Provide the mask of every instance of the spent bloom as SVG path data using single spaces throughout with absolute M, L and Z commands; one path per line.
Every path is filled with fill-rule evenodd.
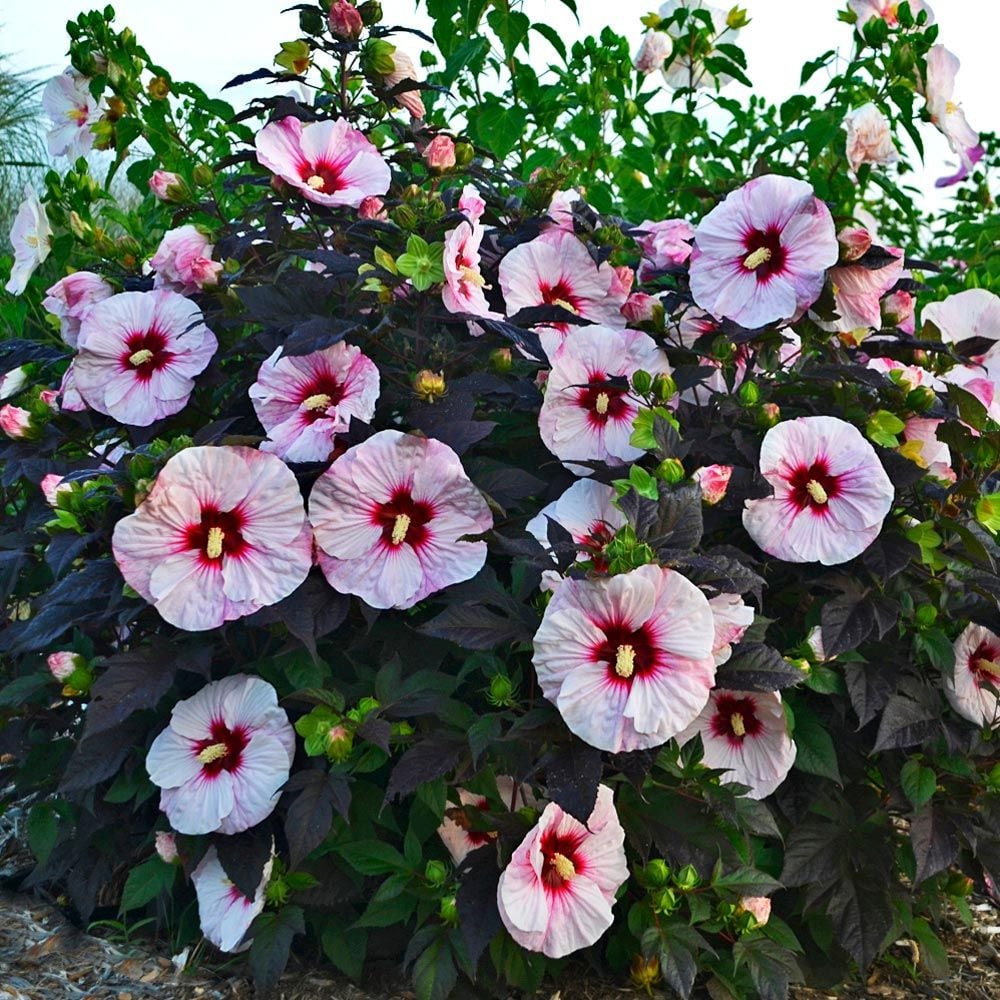
M 554 803 L 548 803 L 537 823 L 514 852 L 498 883 L 497 901 L 503 923 L 514 940 L 524 948 L 558 958 L 594 944 L 611 925 L 616 892 L 629 876 L 624 849 L 624 830 L 615 811 L 611 788 L 600 784 L 594 808 L 585 826 Z
M 67 492 L 71 490 L 71 485 L 63 482 L 64 477 L 54 473 L 43 476 L 39 485 L 48 505 L 56 508 L 58 501 L 59 492 Z
M 155 287 L 168 289 L 186 296 L 218 284 L 223 264 L 212 260 L 213 246 L 208 237 L 194 226 L 189 224 L 170 231 L 165 234 L 156 252 L 150 261 L 150 265 L 155 271 Z
M 17 440 L 28 439 L 34 436 L 37 430 L 32 421 L 32 415 L 28 410 L 9 404 L 0 407 L 0 428 L 7 437 Z
M 404 51 L 397 47 L 391 54 L 394 65 L 393 70 L 387 75 L 382 78 L 382 85 L 387 91 L 391 91 L 406 81 L 420 83 L 422 76 L 412 58 Z M 411 89 L 405 89 L 394 95 L 395 101 L 409 113 L 413 119 L 419 119 L 424 117 L 426 112 L 418 87 Z
M 666 269 L 680 267 L 688 260 L 691 254 L 691 243 L 695 234 L 694 227 L 686 220 L 674 218 L 660 221 L 645 220 L 638 228 L 645 235 L 636 235 L 635 239 L 643 258 L 639 268 L 638 276 L 640 281 L 646 281 Z
M 671 38 L 665 31 L 649 30 L 644 35 L 640 47 L 634 61 L 635 69 L 642 74 L 647 75 L 661 69 L 665 60 L 671 53 L 673 46 Z
M 733 192 L 702 219 L 695 232 L 695 246 L 690 259 L 691 291 L 696 304 L 715 317 L 726 317 L 752 330 L 777 321 L 795 319 L 820 297 L 828 268 L 837 263 L 839 250 L 834 223 L 828 208 L 815 196 L 811 187 L 805 182 L 774 174 L 755 178 Z
M 355 5 L 347 0 L 334 0 L 330 7 L 328 17 L 329 27 L 332 35 L 341 40 L 356 40 L 363 31 L 363 21 L 360 13 Z
M 577 328 L 566 340 L 556 355 L 539 415 L 539 431 L 545 446 L 573 471 L 588 476 L 592 470 L 572 463 L 582 461 L 599 461 L 615 466 L 637 459 L 643 452 L 629 443 L 639 404 L 629 393 L 623 382 L 641 369 L 653 376 L 670 374 L 667 358 L 650 337 L 640 331 L 612 329 L 596 325 Z
M 48 289 L 42 303 L 44 309 L 59 318 L 61 335 L 69 346 L 76 348 L 82 322 L 89 310 L 97 303 L 114 295 L 114 288 L 101 276 L 87 271 L 77 271 L 57 282 Z
M 973 338 L 983 338 L 1000 342 L 1000 297 L 986 289 L 972 288 L 949 296 L 943 300 L 930 303 L 924 307 L 921 316 L 922 323 L 932 323 L 939 331 L 943 342 L 952 344 Z
M 715 677 L 713 613 L 704 594 L 678 572 L 650 564 L 610 578 L 566 579 L 555 591 L 534 639 L 534 664 L 543 695 L 557 707 L 569 729 L 591 746 L 616 753 L 659 746 L 689 725 L 704 706 Z
M 273 866 L 273 856 L 265 865 L 260 882 L 252 899 L 243 895 L 228 876 L 219 859 L 215 845 L 209 847 L 191 876 L 196 891 L 201 927 L 205 937 L 224 952 L 240 952 L 249 948 L 250 942 L 242 943 L 244 936 L 256 917 L 263 911 L 265 904 L 265 891 Z
M 210 629 L 283 600 L 303 582 L 312 564 L 311 537 L 297 481 L 288 467 L 275 456 L 242 447 L 190 447 L 171 458 L 160 473 L 148 497 L 135 512 L 117 523 L 113 536 L 113 553 L 124 578 L 170 623 L 192 632 Z
M 376 196 L 367 196 L 361 200 L 358 210 L 360 219 L 385 221 L 388 217 L 385 210 L 384 201 L 380 198 Z
M 880 329 L 882 320 L 881 300 L 897 283 L 903 275 L 904 266 L 903 251 L 897 247 L 885 248 L 893 259 L 881 268 L 870 268 L 858 263 L 842 264 L 830 269 L 829 274 L 838 319 L 831 321 L 819 321 L 819 325 L 825 330 L 848 332 L 859 329 Z
M 456 453 L 442 442 L 386 429 L 348 450 L 317 480 L 309 499 L 309 517 L 314 531 L 321 568 L 332 587 L 339 592 L 358 595 L 374 608 L 407 608 L 444 587 L 471 578 L 482 568 L 486 557 L 486 542 L 461 540 L 463 536 L 480 534 L 492 528 L 493 519 L 485 500 L 467 476 Z
M 157 831 L 155 834 L 155 849 L 158 856 L 167 864 L 175 864 L 179 859 L 179 853 L 177 848 L 175 834 L 169 831 Z
M 77 669 L 86 665 L 86 661 L 80 654 L 70 651 L 56 651 L 47 656 L 47 666 L 54 679 L 64 684 Z
M 752 915 L 758 926 L 762 926 L 768 923 L 771 911 L 772 903 L 768 897 L 757 897 L 745 896 L 741 898 L 740 905 L 742 910 Z
M 389 166 L 373 144 L 360 132 L 343 119 L 305 124 L 292 116 L 267 124 L 256 136 L 255 143 L 258 161 L 265 167 L 297 189 L 308 200 L 324 206 L 348 206 L 358 209 L 366 197 L 383 195 L 388 191 L 391 175 Z
M 70 68 L 63 73 L 50 79 L 42 93 L 42 106 L 51 126 L 46 135 L 49 155 L 55 157 L 64 155 L 74 159 L 87 154 L 92 149 L 95 137 L 92 127 L 101 117 L 101 109 L 90 91 L 90 81 Z
M 847 133 L 846 146 L 848 161 L 855 172 L 865 162 L 877 165 L 887 165 L 898 161 L 898 154 L 893 141 L 889 120 L 877 106 L 870 102 L 848 113 L 844 122 Z
M 943 420 L 923 417 L 911 417 L 906 421 L 903 433 L 905 442 L 900 451 L 921 467 L 926 469 L 931 476 L 949 482 L 954 482 L 957 476 L 952 468 L 952 461 L 949 447 L 937 438 L 937 430 L 944 422 Z
M 691 476 L 697 482 L 701 489 L 704 502 L 711 506 L 719 503 L 726 495 L 731 477 L 734 470 L 732 466 L 717 464 L 697 469 Z
M 275 809 L 280 790 L 288 778 L 295 751 L 294 731 L 284 710 L 279 707 L 275 689 L 263 679 L 238 673 L 207 685 L 192 697 L 179 702 L 173 707 L 169 726 L 154 739 L 145 761 L 151 781 L 161 789 L 160 805 L 175 831 L 192 835 L 219 832 L 233 835 L 260 823 Z
M 740 595 L 723 593 L 709 599 L 709 605 L 713 616 L 714 632 L 712 652 L 716 667 L 728 661 L 732 654 L 732 645 L 740 641 L 754 619 L 754 609 L 745 604 Z
M 194 377 L 204 371 L 219 346 L 213 333 L 204 325 L 202 312 L 193 302 L 170 290 L 147 292 L 127 292 L 102 300 L 88 310 L 79 331 L 78 352 L 72 367 L 75 387 L 88 406 L 125 424 L 142 427 L 182 410 L 194 389 Z
M 28 374 L 26 369 L 22 366 L 4 373 L 0 378 L 0 400 L 4 400 L 16 395 L 27 385 L 28 379 Z
M 749 787 L 748 798 L 761 799 L 772 793 L 785 779 L 795 760 L 796 748 L 788 733 L 786 719 L 779 692 L 743 692 L 718 689 L 711 692 L 710 698 L 695 723 L 677 738 L 679 742 L 685 743 L 697 734 L 701 734 L 704 751 L 702 761 L 708 767 L 727 771 L 721 778 L 723 783 L 738 783 Z
M 994 728 L 1000 725 L 1000 703 L 997 692 L 1000 688 L 1000 637 L 986 627 L 971 622 L 963 631 L 954 643 L 955 665 L 953 675 L 944 677 L 945 696 L 957 714 L 979 726 Z
M 5 287 L 6 291 L 14 295 L 22 294 L 35 270 L 50 254 L 52 233 L 45 208 L 31 185 L 25 185 L 24 199 L 18 209 L 10 234 L 10 240 L 15 256 L 9 279 Z
M 773 496 L 746 501 L 742 522 L 751 537 L 763 551 L 786 562 L 819 562 L 828 566 L 846 562 L 863 552 L 876 538 L 893 503 L 894 489 L 872 446 L 854 426 L 830 416 L 812 416 L 782 422 L 771 428 L 763 439 L 760 455 L 760 473 L 774 489 Z
M 280 347 L 261 366 L 255 383 L 250 387 L 249 394 L 259 420 L 268 434 L 268 440 L 261 445 L 261 451 L 271 452 L 290 462 L 315 462 L 327 460 L 333 449 L 335 434 L 347 431 L 352 417 L 365 421 L 371 420 L 379 394 L 379 373 L 374 363 L 356 347 L 339 342 L 329 347 L 307 355 L 282 357 Z

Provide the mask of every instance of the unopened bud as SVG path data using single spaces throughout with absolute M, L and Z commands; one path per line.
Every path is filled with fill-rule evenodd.
M 157 199 L 162 201 L 183 202 L 189 198 L 189 191 L 187 185 L 181 176 L 173 172 L 162 170 L 155 170 L 149 180 L 149 189 Z
M 443 372 L 435 372 L 424 369 L 413 378 L 413 389 L 416 396 L 426 403 L 433 403 L 446 394 L 446 384 Z
M 501 374 L 507 373 L 512 369 L 513 363 L 512 352 L 510 348 L 497 348 L 492 351 L 489 356 L 489 360 L 490 368 L 494 371 Z
M 354 5 L 346 0 L 336 0 L 331 5 L 328 18 L 330 31 L 333 36 L 343 41 L 356 40 L 361 34 L 364 24 L 361 13 Z
M 353 749 L 353 733 L 342 724 L 331 726 L 327 736 L 326 754 L 334 763 L 343 763 L 348 760 Z
M 905 402 L 907 407 L 918 413 L 926 412 L 933 406 L 937 398 L 933 390 L 926 386 L 918 386 L 907 394 Z
M 686 473 L 680 460 L 675 458 L 668 458 L 661 462 L 657 468 L 655 473 L 656 477 L 667 484 L 674 485 L 683 481 L 686 477 Z
M 487 697 L 490 703 L 496 707 L 510 707 L 516 702 L 516 690 L 513 682 L 506 674 L 498 673 L 493 675 L 490 679 Z
M 645 957 L 640 954 L 634 955 L 630 964 L 630 979 L 635 986 L 648 992 L 652 986 L 659 982 L 661 976 L 659 958 L 655 956 Z
M 647 372 L 641 369 L 634 372 L 632 379 L 632 388 L 639 394 L 645 396 L 650 390 L 652 386 L 652 376 Z
M 741 899 L 739 909 L 751 915 L 754 921 L 754 926 L 762 926 L 768 923 L 771 910 L 771 900 L 766 897 L 756 897 L 746 896 Z
M 434 886 L 440 886 L 447 880 L 448 870 L 444 863 L 436 859 L 432 859 L 427 862 L 425 867 L 424 876 L 428 883 Z
M 378 0 L 367 0 L 367 2 L 360 4 L 358 8 L 359 13 L 365 26 L 370 26 L 380 23 L 383 17 L 382 7 Z
M 703 501 L 710 506 L 718 503 L 725 497 L 733 471 L 733 466 L 718 464 L 700 468 L 693 473 L 692 478 L 701 486 Z
M 740 403 L 745 407 L 752 407 L 758 404 L 760 399 L 760 391 L 759 387 L 755 382 L 747 381 L 740 386 L 737 392 L 737 397 Z
M 460 142 L 455 144 L 455 152 L 456 162 L 459 167 L 464 167 L 469 165 L 475 157 L 475 150 L 471 144 L 464 142 Z
M 780 420 L 780 407 L 774 403 L 770 402 L 762 404 L 757 415 L 757 421 L 762 427 L 767 428 L 775 426 Z
M 675 877 L 675 882 L 680 889 L 684 890 L 690 890 L 698 886 L 701 880 L 699 874 L 692 864 L 687 864 L 679 871 Z
M 170 92 L 170 82 L 168 78 L 161 76 L 153 76 L 147 85 L 147 92 L 153 100 L 161 100 L 166 99 Z
M 47 664 L 54 679 L 61 683 L 65 683 L 76 670 L 87 665 L 85 658 L 79 654 L 71 651 L 58 651 L 50 654 L 47 658 Z
M 646 881 L 650 886 L 661 887 L 667 884 L 670 878 L 671 870 L 666 861 L 662 859 L 651 859 L 644 868 L 643 874 Z
M 452 895 L 441 899 L 439 907 L 439 914 L 443 923 L 453 926 L 457 925 L 458 921 L 458 914 L 456 897 Z
M 845 263 L 855 261 L 864 255 L 872 245 L 872 236 L 865 227 L 849 227 L 841 230 L 836 236 L 840 245 L 840 262 Z
M 206 164 L 200 163 L 194 167 L 193 176 L 194 182 L 201 187 L 207 187 L 213 183 L 215 176 L 214 171 Z
M 376 196 L 366 196 L 361 202 L 358 209 L 359 218 L 367 220 L 379 220 L 383 221 L 388 218 L 382 199 Z
M 452 138 L 446 135 L 440 134 L 434 137 L 424 150 L 423 157 L 428 167 L 434 172 L 445 172 L 454 168 L 457 162 L 456 157 L 455 144 Z
M 670 375 L 661 375 L 656 376 L 653 382 L 652 389 L 653 394 L 660 402 L 668 402 L 678 391 L 676 383 Z

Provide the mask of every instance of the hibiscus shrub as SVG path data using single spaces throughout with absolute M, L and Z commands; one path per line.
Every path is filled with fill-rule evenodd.
M 241 112 L 161 69 L 107 8 L 69 23 L 71 66 L 46 91 L 52 156 L 80 156 L 21 206 L 2 317 L 3 665 L 1 744 L 8 796 L 36 862 L 17 884 L 56 887 L 79 919 L 153 920 L 173 951 L 245 951 L 257 985 L 271 988 L 292 954 L 329 961 L 355 980 L 387 960 L 409 972 L 419 998 L 442 998 L 468 980 L 489 993 L 532 992 L 583 952 L 593 974 L 690 995 L 697 981 L 720 997 L 785 997 L 790 982 L 838 983 L 905 937 L 928 974 L 947 972 L 937 929 L 948 905 L 969 921 L 968 893 L 999 878 L 1000 492 L 1000 302 L 984 147 L 954 100 L 955 68 L 924 3 L 850 2 L 855 50 L 845 67 L 829 51 L 804 69 L 831 75 L 826 99 L 800 93 L 777 107 L 720 93 L 747 80 L 737 37 L 745 12 L 672 2 L 650 17 L 635 71 L 618 35 L 574 44 L 507 4 L 429 3 L 441 56 L 425 53 L 426 81 L 375 3 L 297 4 L 300 34 L 265 68 L 233 81 L 277 84 Z M 943 131 L 961 162 L 953 207 L 929 218 L 913 200 L 922 119 Z M 546 77 L 525 56 L 532 39 L 558 56 Z

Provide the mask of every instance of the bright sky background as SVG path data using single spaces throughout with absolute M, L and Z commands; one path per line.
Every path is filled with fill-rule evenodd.
M 293 0 L 117 0 L 118 24 L 131 26 L 152 56 L 178 78 L 193 80 L 212 93 L 238 73 L 269 65 L 280 41 L 298 36 L 297 15 L 280 13 Z M 849 51 L 852 29 L 836 20 L 836 11 L 846 7 L 846 0 L 740 0 L 753 20 L 740 37 L 749 59 L 749 74 L 763 95 L 778 101 L 797 91 L 801 61 L 834 47 Z M 972 126 L 983 131 L 1000 130 L 996 98 L 996 40 L 1000 33 L 1000 2 L 996 0 L 937 0 L 933 5 L 941 31 L 940 40 L 962 59 L 957 91 Z M 0 52 L 10 55 L 17 67 L 55 73 L 65 68 L 65 23 L 85 7 L 103 7 L 103 0 L 0 0 Z M 616 29 L 632 38 L 636 50 L 642 29 L 638 18 L 659 4 L 650 0 L 579 0 L 580 25 L 558 0 L 526 0 L 526 11 L 535 18 L 543 15 L 568 43 L 589 33 L 598 34 L 613 11 Z M 924 130 L 928 160 L 923 186 L 928 187 L 954 160 L 943 139 L 931 127 Z M 428 29 L 426 14 L 416 13 L 414 0 L 382 0 L 386 22 Z M 543 66 L 553 53 L 540 36 L 534 36 L 533 56 Z M 725 92 L 737 98 L 745 89 L 732 83 Z M 416 48 L 416 38 L 403 44 Z M 229 95 L 238 104 L 239 94 Z M 714 0 L 721 7 L 727 0 Z

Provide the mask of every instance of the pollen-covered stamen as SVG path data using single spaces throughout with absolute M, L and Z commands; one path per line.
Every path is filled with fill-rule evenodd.
M 959 110 L 959 105 L 954 102 L 950 100 L 946 102 L 946 113 L 950 115 L 951 114 L 956 114 Z
M 635 668 L 635 652 L 634 647 L 628 644 L 618 646 L 614 668 L 617 675 L 623 678 L 628 678 L 632 676 Z
M 575 866 L 571 859 L 562 854 L 557 852 L 552 855 L 549 860 L 557 873 L 563 880 L 568 881 L 575 877 L 577 873 Z
M 306 182 L 309 187 L 314 190 L 322 190 L 325 186 L 325 179 L 316 173 L 308 178 Z
M 459 269 L 462 275 L 464 281 L 483 288 L 487 287 L 485 279 L 479 271 L 466 265 L 462 265 Z
M 743 716 L 740 712 L 734 712 L 730 717 L 730 725 L 733 732 L 737 737 L 742 737 L 746 735 L 746 729 Z
M 552 300 L 551 305 L 559 306 L 576 315 L 580 314 L 578 309 L 573 304 L 566 300 L 561 298 Z
M 32 248 L 36 248 L 40 245 L 40 241 L 37 235 L 33 234 L 29 234 L 24 237 L 25 244 Z
M 405 539 L 411 524 L 411 519 L 409 515 L 402 513 L 396 516 L 392 530 L 391 541 L 393 545 L 400 545 Z
M 332 401 L 331 396 L 325 393 L 318 393 L 308 397 L 303 401 L 302 405 L 306 411 L 321 410 L 325 410 L 331 405 Z
M 211 559 L 217 559 L 222 555 L 225 536 L 223 529 L 219 527 L 211 527 L 208 531 L 205 550 L 207 557 Z
M 606 415 L 609 409 L 610 399 L 609 395 L 605 392 L 600 392 L 597 396 L 595 402 L 595 410 L 600 415 Z
M 82 124 L 88 120 L 88 113 L 86 108 L 78 108 L 74 107 L 74 108 L 66 112 L 66 117 L 78 124 Z
M 772 254 L 771 249 L 765 246 L 762 246 L 747 255 L 743 262 L 743 266 L 748 270 L 754 271 L 760 266 L 770 261 Z
M 144 347 L 129 356 L 129 363 L 135 367 L 139 367 L 147 363 L 154 358 L 154 352 Z
M 816 503 L 821 505 L 827 503 L 829 498 L 827 492 L 819 481 L 812 479 L 806 483 L 806 489 L 811 499 Z
M 197 756 L 199 761 L 205 764 L 210 764 L 227 756 L 229 752 L 229 748 L 225 742 L 219 742 L 208 746 L 201 750 Z
M 982 658 L 975 661 L 975 668 L 977 672 L 989 674 L 1000 679 L 1000 664 L 994 661 Z

